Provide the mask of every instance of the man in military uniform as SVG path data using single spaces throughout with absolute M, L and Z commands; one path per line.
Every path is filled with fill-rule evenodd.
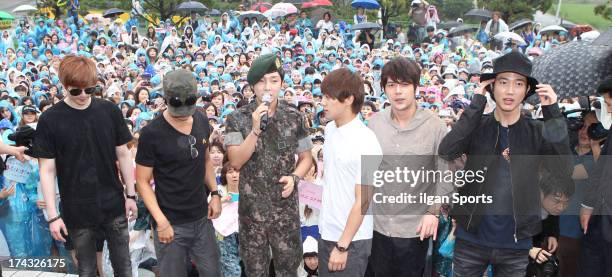
M 298 205 L 297 184 L 311 167 L 312 159 L 310 152 L 312 145 L 306 126 L 304 115 L 291 105 L 277 99 L 283 82 L 284 74 L 280 61 L 274 54 L 268 54 L 255 59 L 246 79 L 256 95 L 256 100 L 227 116 L 225 143 L 227 147 L 229 161 L 234 168 L 241 169 L 240 185 L 239 224 L 240 253 L 248 276 L 268 276 L 271 249 L 276 276 L 297 276 L 297 269 L 302 258 L 302 251 Z M 297 165 L 295 161 L 295 154 L 299 155 Z

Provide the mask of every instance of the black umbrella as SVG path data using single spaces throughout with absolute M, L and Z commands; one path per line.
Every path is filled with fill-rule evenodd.
M 178 5 L 176 9 L 176 11 L 181 12 L 203 12 L 209 9 L 202 3 L 195 1 L 187 1 L 189 2 L 184 2 Z
M 248 18 L 251 19 L 255 17 L 256 19 L 257 17 L 258 22 L 260 22 L 266 19 L 267 19 L 265 15 L 260 12 L 256 11 L 249 11 L 245 12 L 242 12 L 239 17 L 239 22 L 243 23 L 244 18 Z
M 492 15 L 491 11 L 484 9 L 472 9 L 465 14 L 465 17 L 470 17 L 475 18 L 481 20 L 487 20 L 491 19 Z
M 479 27 L 472 25 L 463 25 L 451 29 L 448 34 L 448 36 L 457 36 L 462 35 L 466 33 L 475 32 L 477 31 Z
M 529 24 L 533 24 L 534 23 L 532 20 L 528 19 L 521 19 L 517 21 L 510 24 L 509 26 L 509 30 L 512 31 L 518 28 L 520 28 Z
M 359 30 L 371 29 L 378 30 L 382 28 L 379 24 L 371 22 L 362 22 L 364 23 L 359 23 L 352 26 L 352 30 L 354 31 Z
M 608 28 L 607 31 L 601 33 L 599 37 L 591 43 L 594 45 L 612 45 L 612 28 Z
M 591 42 L 573 41 L 552 49 L 534 60 L 532 76 L 537 79 L 540 83 L 550 84 L 557 94 L 559 99 L 569 98 L 579 96 L 587 96 L 595 94 L 598 85 L 610 72 L 609 64 L 612 51 L 612 45 L 593 45 Z
M 217 9 L 213 9 L 207 12 L 207 14 L 211 16 L 220 16 L 222 13 Z
M 125 11 L 117 8 L 112 8 L 107 10 L 103 13 L 103 17 L 105 18 L 109 18 L 117 16 L 122 14 L 126 12 Z
M 455 21 L 451 21 L 447 22 L 443 22 L 439 24 L 438 24 L 437 28 L 440 29 L 444 29 L 448 30 L 455 27 L 459 27 L 459 26 L 463 25 L 463 23 Z

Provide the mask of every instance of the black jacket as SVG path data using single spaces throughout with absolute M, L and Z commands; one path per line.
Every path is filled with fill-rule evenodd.
M 590 176 L 591 185 L 586 188 L 583 204 L 590 207 L 595 208 L 595 212 L 598 214 L 608 215 L 612 215 L 612 157 L 609 155 L 612 155 L 612 128 L 610 128 L 606 141 L 602 149 L 601 154 L 596 163 L 592 176 Z
M 541 209 L 539 183 L 541 168 L 545 168 L 559 180 L 571 183 L 571 172 L 572 167 L 567 126 L 558 105 L 543 106 L 544 122 L 522 116 L 515 124 L 509 126 L 508 136 L 510 148 L 510 164 L 512 195 L 494 196 L 495 197 L 512 197 L 512 214 L 516 226 L 514 233 L 515 240 L 530 238 L 541 232 Z M 442 141 L 439 147 L 439 153 L 444 159 L 452 160 L 464 154 L 468 155 L 464 170 L 478 171 L 488 167 L 488 171 L 495 170 L 495 162 L 499 157 L 499 149 L 498 140 L 501 125 L 492 114 L 483 115 L 487 97 L 480 95 L 474 95 L 470 106 L 463 112 L 462 116 Z M 476 233 L 487 204 L 478 203 L 468 204 L 454 205 L 451 213 L 459 225 L 469 232 Z M 494 186 L 487 177 L 482 183 L 472 181 L 457 189 L 460 196 L 478 196 L 483 194 L 483 187 L 487 185 Z

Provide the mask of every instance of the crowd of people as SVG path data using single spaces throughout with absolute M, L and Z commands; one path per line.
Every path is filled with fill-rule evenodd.
M 538 34 L 538 27 L 530 24 L 518 31 L 528 45 L 492 39 L 508 28 L 497 12 L 475 32 L 452 36 L 437 26 L 440 22 L 436 8 L 424 1 L 414 0 L 409 14 L 416 19 L 412 26 L 398 26 L 389 39 L 378 41 L 372 30 L 353 31 L 350 25 L 369 21 L 364 10 L 357 10 L 353 23 L 334 22 L 329 12 L 314 24 L 305 11 L 273 19 L 248 18 L 230 10 L 217 18 L 195 14 L 179 25 L 169 20 L 142 28 L 137 19 L 87 22 L 80 19 L 25 18 L 11 29 L 0 32 L 0 153 L 6 154 L 0 194 L 0 254 L 4 268 L 14 268 L 15 258 L 56 257 L 66 262 L 60 270 L 82 276 L 138 276 L 140 267 L 167 276 L 398 276 L 611 276 L 612 268 L 610 207 L 604 202 L 611 197 L 610 139 L 593 136 L 595 125 L 610 129 L 607 111 L 612 113 L 612 78 L 604 80 L 586 102 L 598 103 L 599 112 L 581 109 L 578 99 L 558 99 L 555 88 L 532 77 L 532 60 L 570 41 L 566 32 Z M 484 183 L 454 187 L 442 182 L 434 184 L 433 195 L 494 196 L 493 204 L 417 205 L 404 210 L 374 203 L 371 180 L 363 177 L 365 156 L 381 157 L 374 164 L 394 165 L 393 155 L 413 157 L 406 162 L 416 169 L 489 170 Z M 432 192 L 431 184 L 422 182 L 413 193 Z M 581 124 L 567 127 L 568 116 Z M 581 112 L 569 115 L 562 113 L 575 107 Z M 542 275 L 551 266 L 557 275 Z M 540 104 L 525 101 L 534 94 Z M 471 155 L 492 157 L 480 160 Z

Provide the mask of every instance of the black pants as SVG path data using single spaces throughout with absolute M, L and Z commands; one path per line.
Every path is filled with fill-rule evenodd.
M 612 276 L 612 243 L 605 240 L 602 232 L 612 232 L 612 230 L 604 230 L 601 225 L 602 215 L 594 215 L 590 219 L 587 233 L 582 241 L 582 250 L 580 262 L 579 272 L 578 276 L 583 277 L 608 276 Z M 612 216 L 610 215 L 603 215 L 604 216 Z
M 369 262 L 370 268 L 375 276 L 422 277 L 425 268 L 427 252 L 429 244 L 429 238 L 422 241 L 418 238 L 404 238 L 388 237 L 375 231 L 373 232 L 372 253 Z
M 132 277 L 132 272 L 129 251 L 129 240 L 127 220 L 123 213 L 117 217 L 96 227 L 88 228 L 69 229 L 68 231 L 75 251 L 78 262 L 78 268 L 79 276 L 93 277 L 97 276 L 97 261 L 96 250 L 97 233 L 98 229 L 102 230 L 104 237 L 108 244 L 109 254 L 115 277 Z
M 453 258 L 453 277 L 466 277 L 483 276 L 489 264 L 493 266 L 493 276 L 498 277 L 524 277 L 529 262 L 528 259 L 529 249 L 503 249 L 491 248 L 471 243 L 457 238 L 455 246 Z

